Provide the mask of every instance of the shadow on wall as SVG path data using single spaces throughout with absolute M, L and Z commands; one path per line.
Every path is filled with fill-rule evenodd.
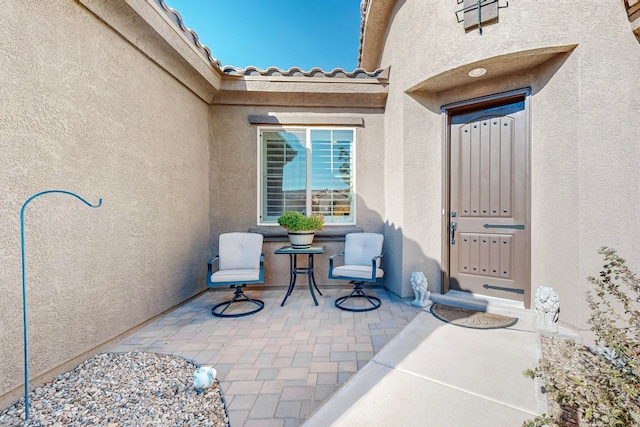
M 439 262 L 425 254 L 418 242 L 412 239 L 403 232 L 402 228 L 398 228 L 393 224 L 386 221 L 384 226 L 385 242 L 385 261 L 382 266 L 385 270 L 385 287 L 391 292 L 401 297 L 406 298 L 414 296 L 410 281 L 412 272 L 422 272 L 427 279 L 429 292 L 438 294 L 443 292 L 442 275 L 442 270 Z
M 442 293 L 441 275 L 441 267 L 438 261 L 427 256 L 419 243 L 414 237 L 407 234 L 388 220 L 384 221 L 379 212 L 369 207 L 362 197 L 357 196 L 357 218 L 358 225 L 362 226 L 365 232 L 375 232 L 384 234 L 385 238 L 383 250 L 384 254 L 382 268 L 385 272 L 384 286 L 392 293 L 403 298 L 409 298 L 414 296 L 410 283 L 411 273 L 417 271 L 423 272 L 427 278 L 429 291 L 433 293 Z

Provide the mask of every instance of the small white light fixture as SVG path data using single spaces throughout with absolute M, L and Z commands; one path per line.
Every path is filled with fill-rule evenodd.
M 472 69 L 468 72 L 468 76 L 474 78 L 482 76 L 485 74 L 486 74 L 487 70 L 484 68 L 480 67 Z

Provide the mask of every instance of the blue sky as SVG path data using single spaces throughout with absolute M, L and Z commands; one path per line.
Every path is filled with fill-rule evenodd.
M 328 71 L 338 67 L 352 72 L 357 66 L 360 24 L 360 0 L 165 0 L 166 4 L 178 11 L 183 18 L 185 25 L 197 33 L 201 42 L 211 50 L 213 56 L 224 64 L 242 68 L 254 66 L 264 69 L 272 65 L 286 70 L 295 66 L 307 71 L 316 66 Z

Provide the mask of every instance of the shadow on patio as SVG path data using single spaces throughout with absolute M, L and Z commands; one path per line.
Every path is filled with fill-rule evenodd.
M 334 299 L 351 289 L 338 286 L 320 288 L 325 296 L 318 296 L 319 306 L 315 307 L 305 286 L 299 286 L 288 299 L 284 307 L 279 307 L 287 289 L 247 290 L 247 294 L 265 301 L 265 309 L 254 315 L 231 319 L 214 318 L 210 312 L 212 305 L 228 297 L 229 289 L 204 293 L 195 299 L 167 314 L 109 350 L 119 352 L 138 351 L 174 354 L 190 359 L 199 364 L 215 366 L 226 401 L 231 425 L 292 426 L 299 425 L 328 399 L 406 326 L 420 310 L 379 287 L 368 291 L 383 300 L 379 310 L 362 313 L 345 312 L 334 307 Z
M 540 385 L 524 377 L 523 370 L 536 366 L 541 354 L 539 334 L 532 330 L 533 322 L 524 311 L 518 323 L 506 329 L 480 330 L 459 327 L 441 322 L 425 309 L 416 308 L 381 288 L 368 289 L 382 300 L 381 309 L 363 313 L 344 312 L 334 307 L 334 299 L 346 291 L 343 287 L 323 287 L 317 308 L 303 286 L 294 291 L 283 308 L 279 306 L 286 289 L 250 290 L 249 295 L 265 301 L 265 309 L 252 316 L 230 319 L 215 318 L 210 313 L 212 305 L 227 296 L 229 290 L 208 292 L 167 314 L 110 350 L 117 352 L 139 351 L 175 354 L 216 368 L 226 401 L 231 426 L 331 426 L 389 425 L 420 426 L 428 423 L 433 426 L 517 425 L 547 411 L 546 398 L 540 391 Z

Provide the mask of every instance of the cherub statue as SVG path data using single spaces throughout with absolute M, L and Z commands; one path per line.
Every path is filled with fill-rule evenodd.
M 413 272 L 411 276 L 411 285 L 415 295 L 415 299 L 410 304 L 414 306 L 423 308 L 431 305 L 433 303 L 430 299 L 430 293 L 428 290 L 428 284 L 427 280 L 425 276 L 422 272 Z
M 197 394 L 200 394 L 205 389 L 212 387 L 217 374 L 216 370 L 212 367 L 208 366 L 204 366 L 197 369 L 194 373 L 193 386 Z
M 535 297 L 536 319 L 535 329 L 553 333 L 558 331 L 557 323 L 559 316 L 559 297 L 556 291 L 550 287 L 542 286 L 537 289 Z

